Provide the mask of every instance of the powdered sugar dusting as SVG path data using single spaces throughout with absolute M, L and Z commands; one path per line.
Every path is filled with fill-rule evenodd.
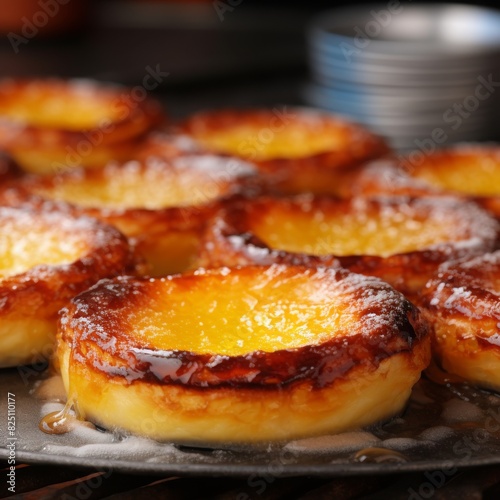
M 463 422 L 469 422 L 480 421 L 483 415 L 481 410 L 477 406 L 470 402 L 458 398 L 454 398 L 445 403 L 444 408 L 441 415 L 444 420 L 450 423 Z
M 348 432 L 335 435 L 331 435 L 309 438 L 293 441 L 285 445 L 284 449 L 305 454 L 310 453 L 329 453 L 343 451 L 354 451 L 363 448 L 376 445 L 382 441 L 370 432 L 358 431 L 356 432 Z
M 497 301 L 491 298 L 500 296 L 500 250 L 475 257 L 447 262 L 441 265 L 433 279 L 428 282 L 427 286 L 426 299 L 429 305 L 435 308 L 442 308 L 463 313 L 472 318 L 480 318 L 485 316 L 496 317 L 500 322 L 500 312 Z M 471 332 L 475 329 L 471 325 Z
M 119 233 L 115 230 L 102 225 L 93 219 L 79 218 L 56 212 L 34 212 L 26 209 L 6 208 L 0 208 L 0 220 L 2 227 L 2 231 L 0 235 L 0 277 L 17 275 L 42 264 L 65 266 L 85 256 L 94 248 L 102 247 L 120 238 Z
M 32 192 L 45 198 L 69 203 L 78 207 L 111 210 L 139 209 L 156 210 L 173 207 L 195 206 L 204 204 L 237 190 L 241 178 L 255 173 L 254 167 L 238 159 L 211 155 L 183 155 L 167 159 L 151 157 L 144 162 L 130 161 L 124 164 L 110 163 L 101 170 L 97 171 L 78 170 L 64 173 L 50 179 L 44 178 L 38 180 L 30 179 L 25 186 Z

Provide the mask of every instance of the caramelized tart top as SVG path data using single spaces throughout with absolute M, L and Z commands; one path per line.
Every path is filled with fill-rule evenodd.
M 361 166 L 345 179 L 341 179 L 343 192 L 358 195 L 370 196 L 382 194 L 417 196 L 461 196 L 481 202 L 489 199 L 494 202 L 500 198 L 500 148 L 492 145 L 461 144 L 450 148 L 444 149 L 425 155 L 419 161 L 401 158 L 377 160 Z
M 249 110 L 222 110 L 197 113 L 181 124 L 180 131 L 193 138 L 208 150 L 235 155 L 242 158 L 259 162 L 278 159 L 298 159 L 349 150 L 355 156 L 376 156 L 387 149 L 380 139 L 361 127 L 325 113 L 305 109 L 284 107 L 280 109 L 266 110 L 261 109 Z
M 500 196 L 500 148 L 493 146 L 460 145 L 456 147 L 437 151 L 429 155 L 425 155 L 424 160 L 417 165 L 412 165 L 411 176 L 421 180 L 435 187 L 458 192 L 474 196 Z
M 130 382 L 142 378 L 203 386 L 240 382 L 262 384 L 284 383 L 307 377 L 318 370 L 318 362 L 326 356 L 338 357 L 340 373 L 361 361 L 375 364 L 389 355 L 411 349 L 412 343 L 426 335 L 427 331 L 416 310 L 404 297 L 382 281 L 341 270 L 274 265 L 204 270 L 158 279 L 119 278 L 102 282 L 74 299 L 62 316 L 59 336 L 72 346 L 74 358 L 92 364 L 93 368 L 113 374 L 125 373 Z M 344 366 L 344 356 L 357 359 Z
M 0 236 L 0 279 L 10 276 L 20 274 L 40 265 L 66 265 L 82 257 L 88 250 L 88 244 L 79 233 L 82 228 L 82 223 L 62 218 L 56 215 L 43 215 L 35 216 L 29 212 L 4 208 L 0 208 L 1 231 Z
M 172 157 L 169 161 L 152 159 L 144 163 L 132 161 L 124 164 L 111 163 L 99 170 L 76 169 L 49 177 L 43 176 L 31 176 L 12 186 L 6 196 L 11 199 L 26 197 L 32 195 L 48 200 L 67 203 L 76 207 L 94 209 L 111 212 L 117 212 L 129 210 L 159 210 L 174 207 L 200 206 L 241 191 L 246 179 L 254 173 L 252 166 L 239 160 L 209 155 Z
M 103 84 L 88 80 L 74 80 L 42 79 L 24 80 L 6 79 L 0 81 L 0 105 L 1 131 L 0 139 L 7 144 L 12 140 L 18 140 L 21 133 L 25 142 L 39 141 L 45 145 L 57 143 L 73 139 L 81 139 L 81 132 L 96 130 L 101 131 L 99 143 L 114 142 L 137 136 L 163 121 L 163 113 L 159 104 L 150 99 L 132 100 L 126 89 L 108 84 Z
M 102 278 L 125 274 L 133 274 L 139 269 L 137 260 L 126 238 L 116 229 L 91 218 L 83 217 L 75 217 L 63 212 L 42 210 L 33 211 L 28 209 L 0 207 L 0 315 L 11 315 L 29 318 L 48 318 L 55 323 L 59 309 L 78 293 L 86 289 Z
M 315 255 L 371 255 L 383 257 L 434 248 L 451 242 L 476 243 L 479 239 L 491 243 L 496 237 L 499 225 L 474 204 L 451 198 L 416 198 L 390 197 L 369 199 L 364 197 L 339 200 L 323 197 L 301 196 L 287 199 L 280 199 L 263 197 L 255 200 L 238 200 L 222 213 L 226 225 L 225 232 L 236 237 L 250 233 L 268 247 L 293 253 Z
M 73 130 L 89 129 L 99 126 L 103 120 L 118 121 L 120 114 L 119 107 L 113 102 L 114 94 L 104 89 L 97 91 L 95 84 L 85 81 L 73 81 L 70 86 L 66 82 L 53 80 L 45 81 L 6 81 L 0 82 L 0 116 L 22 124 L 27 123 L 37 127 Z
M 23 274 L 27 272 L 39 272 L 40 278 L 47 269 L 57 267 L 64 268 L 75 262 L 86 258 L 98 249 L 103 253 L 109 252 L 109 260 L 112 268 L 113 261 L 112 254 L 117 251 L 121 254 L 127 255 L 128 249 L 125 238 L 116 230 L 92 219 L 71 217 L 70 215 L 56 212 L 34 211 L 23 209 L 0 207 L 0 282 L 7 278 Z M 127 262 L 123 256 L 116 261 L 120 261 Z
M 451 320 L 459 316 L 464 316 L 482 325 L 477 334 L 487 333 L 498 346 L 500 346 L 500 250 L 473 258 L 444 264 L 440 267 L 434 278 L 429 281 L 422 295 L 425 307 Z

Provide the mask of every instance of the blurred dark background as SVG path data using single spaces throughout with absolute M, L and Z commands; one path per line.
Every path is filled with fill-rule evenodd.
M 308 77 L 305 29 L 311 17 L 321 11 L 341 5 L 366 4 L 367 2 L 335 2 L 323 0 L 286 1 L 270 0 L 201 0 L 179 1 L 153 0 L 104 0 L 96 1 L 74 0 L 0 0 L 0 76 L 52 75 L 66 77 L 87 77 L 139 86 L 151 67 L 161 74 L 154 92 L 165 104 L 171 117 L 180 117 L 198 109 L 211 107 L 272 105 L 280 103 L 303 104 L 303 85 Z M 480 5 L 495 6 L 495 2 L 481 2 Z

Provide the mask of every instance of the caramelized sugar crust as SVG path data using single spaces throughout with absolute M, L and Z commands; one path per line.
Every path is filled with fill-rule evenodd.
M 459 192 L 468 195 L 480 197 L 500 196 L 500 148 L 495 146 L 471 145 L 461 145 L 448 149 L 440 150 L 430 155 L 426 155 L 424 162 L 413 166 L 413 170 L 410 172 L 412 176 L 425 182 L 432 186 L 446 190 Z
M 351 427 L 367 418 L 371 422 L 401 408 L 430 356 L 427 329 L 416 308 L 388 285 L 376 279 L 340 270 L 273 265 L 234 269 L 222 268 L 154 280 L 126 278 L 104 281 L 75 298 L 63 313 L 58 334 L 58 353 L 69 397 L 84 417 L 93 419 L 107 427 L 117 427 L 163 439 L 255 441 L 313 434 L 339 427 L 334 421 L 336 412 L 343 426 Z M 381 396 L 376 414 L 356 414 L 356 391 L 346 392 L 346 387 L 361 389 L 367 381 L 377 377 L 380 369 L 385 374 L 383 383 L 404 381 L 396 394 L 388 395 L 387 407 L 383 407 L 386 394 Z M 134 402 L 134 420 L 129 422 L 123 417 L 109 412 L 104 403 L 95 407 L 90 387 L 95 381 L 104 382 L 103 388 L 112 404 L 117 393 Z M 150 406 L 155 404 L 160 424 L 150 434 L 138 424 L 149 416 Z M 339 400 L 355 413 L 354 421 L 344 422 Z M 389 376 L 387 370 L 393 360 L 403 370 Z M 279 402 L 287 406 L 287 416 L 276 409 Z M 316 411 L 316 407 L 329 401 L 331 406 Z M 302 416 L 294 416 L 293 409 L 296 404 Z M 204 423 L 207 419 L 212 425 L 208 430 Z M 137 408 L 145 408 L 142 416 Z
M 420 300 L 424 313 L 434 327 L 433 339 L 434 350 L 437 360 L 445 370 L 481 386 L 500 390 L 500 251 L 469 259 L 443 265 L 427 285 Z
M 182 271 L 191 265 L 198 248 L 200 235 L 207 220 L 213 213 L 219 199 L 245 191 L 254 171 L 252 166 L 236 159 L 228 159 L 212 155 L 186 155 L 173 158 L 169 161 L 153 160 L 144 163 L 130 162 L 122 165 L 113 163 L 99 170 L 81 170 L 67 172 L 54 176 L 31 176 L 11 185 L 0 193 L 0 202 L 11 205 L 27 203 L 35 206 L 54 205 L 75 214 L 84 214 L 98 218 L 115 226 L 127 236 L 133 238 L 138 248 L 152 267 L 151 272 L 156 275 Z
M 481 253 L 493 249 L 499 230 L 498 224 L 477 206 L 454 198 L 354 198 L 342 200 L 322 197 L 303 196 L 291 198 L 279 198 L 262 197 L 252 200 L 240 198 L 231 200 L 220 212 L 205 233 L 199 264 L 206 267 L 266 264 L 274 262 L 313 265 L 344 266 L 358 273 L 379 276 L 404 293 L 412 294 L 422 287 L 440 263 L 453 258 Z
M 427 157 L 423 163 L 415 168 L 412 176 L 430 185 L 442 190 L 457 192 L 470 197 L 492 213 L 500 219 L 500 147 L 496 146 L 468 145 L 462 145 L 454 148 L 439 151 Z
M 472 199 L 490 211 L 498 218 L 500 213 L 500 148 L 496 146 L 467 144 L 462 144 L 451 148 L 443 149 L 421 157 L 419 162 L 408 159 L 399 162 L 395 160 L 391 162 L 374 162 L 363 169 L 354 177 L 352 184 L 354 193 L 368 195 L 386 193 L 418 196 L 427 195 L 446 195 L 453 194 Z
M 405 196 L 417 197 L 418 196 L 450 196 L 449 192 L 420 180 L 409 175 L 408 171 L 398 167 L 398 162 L 394 159 L 383 159 L 374 161 L 358 167 L 349 180 L 349 183 L 344 183 L 342 187 L 344 197 L 355 196 L 367 196 L 374 197 L 382 195 Z M 459 197 L 459 193 L 454 193 L 455 196 Z
M 338 117 L 312 110 L 286 107 L 282 109 L 264 110 L 219 110 L 198 113 L 190 117 L 179 126 L 178 132 L 196 140 L 201 147 L 211 151 L 233 155 L 257 164 L 271 186 L 283 192 L 292 193 L 309 192 L 331 194 L 331 185 L 335 178 L 337 170 L 388 154 L 389 148 L 382 139 L 360 126 L 346 121 Z
M 354 364 L 367 363 L 375 366 L 386 357 L 408 349 L 426 333 L 414 307 L 382 281 L 349 273 L 345 270 L 313 269 L 294 266 L 250 267 L 237 269 L 199 270 L 193 273 L 158 279 L 119 278 L 113 281 L 105 281 L 72 301 L 61 322 L 60 339 L 72 346 L 73 356 L 112 377 L 127 372 L 128 382 L 142 380 L 157 384 L 171 383 L 197 387 L 240 386 L 249 387 L 286 385 L 298 380 L 314 377 L 314 387 L 321 388 L 326 382 L 326 373 L 318 373 L 318 365 L 327 357 L 329 363 L 336 365 L 336 376 L 343 376 Z M 162 359 L 176 359 L 182 363 L 180 370 L 166 370 L 160 375 Z M 107 359 L 110 364 L 98 364 L 97 358 Z
M 0 146 L 9 152 L 25 170 L 41 173 L 54 173 L 57 169 L 74 167 L 79 165 L 92 166 L 101 166 L 110 160 L 125 160 L 131 157 L 140 139 L 165 119 L 159 104 L 151 99 L 134 100 L 132 92 L 127 89 L 86 80 L 68 80 L 48 79 L 19 80 L 5 79 L 0 82 Z
M 62 213 L 0 207 L 0 318 L 0 366 L 28 362 L 39 354 L 38 348 L 47 349 L 55 334 L 57 314 L 67 301 L 102 278 L 135 271 L 135 262 L 126 239 L 115 229 L 88 218 L 78 218 Z

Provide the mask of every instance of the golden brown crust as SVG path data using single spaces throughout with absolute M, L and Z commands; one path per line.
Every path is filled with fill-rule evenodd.
M 409 175 L 439 189 L 457 192 L 473 196 L 500 195 L 500 184 L 498 180 L 500 176 L 500 146 L 488 144 L 472 144 L 464 143 L 449 148 L 438 150 L 431 154 L 425 155 L 423 161 L 403 164 Z
M 176 428 L 169 428 L 170 419 L 182 419 L 194 433 L 187 439 L 197 442 L 219 438 L 224 430 L 222 423 L 231 421 L 231 427 L 241 404 L 254 415 L 255 423 L 247 427 L 244 417 L 239 422 L 239 435 L 228 429 L 230 440 L 284 439 L 286 435 L 268 435 L 266 420 L 278 400 L 289 406 L 299 405 L 302 413 L 307 413 L 308 403 L 315 405 L 310 416 L 314 418 L 329 410 L 328 406 L 315 415 L 317 403 L 332 404 L 334 391 L 348 405 L 355 407 L 356 392 L 344 393 L 346 384 L 360 383 L 377 376 L 390 359 L 403 363 L 405 373 L 386 375 L 388 379 L 410 376 L 409 389 L 430 359 L 427 326 L 415 308 L 388 285 L 374 278 L 358 276 L 345 270 L 279 266 L 201 271 L 160 280 L 121 278 L 105 281 L 74 299 L 62 315 L 59 332 L 59 353 L 70 399 L 80 411 L 108 427 L 113 425 L 113 418 L 86 405 L 91 395 L 73 391 L 75 387 L 87 388 L 94 381 L 105 381 L 110 399 L 114 400 L 113 392 L 127 389 L 140 399 L 150 393 L 156 400 L 161 393 L 167 401 L 176 400 L 173 408 L 161 403 L 158 421 L 164 423 L 161 430 L 150 434 L 163 439 L 178 436 Z M 207 290 L 219 297 L 232 296 L 231 305 L 239 310 L 233 326 L 231 316 L 227 316 L 236 337 L 221 334 L 220 342 L 226 344 L 253 332 L 249 322 L 266 324 L 266 336 L 282 338 L 290 328 L 284 323 L 296 320 L 293 303 L 306 304 L 320 317 L 333 307 L 342 312 L 345 319 L 340 327 L 329 313 L 318 330 L 316 323 L 307 323 L 311 329 L 307 342 L 295 347 L 244 351 L 237 354 L 220 354 L 212 347 L 186 351 L 169 344 L 169 349 L 160 347 L 168 331 L 180 324 L 169 314 L 171 323 L 153 324 L 157 308 L 191 314 L 202 323 L 205 319 L 225 326 L 227 310 L 223 304 L 209 309 L 209 319 L 203 304 Z M 277 316 L 271 311 L 268 318 L 263 320 L 261 308 L 278 289 L 287 294 L 289 304 L 292 316 Z M 317 428 L 286 429 L 290 436 L 317 434 Z M 260 291 L 259 313 L 247 301 Z M 152 336 L 144 337 L 138 331 L 145 328 L 156 331 Z M 210 431 L 203 430 L 205 419 L 215 422 Z M 189 295 L 191 301 L 178 309 L 179 300 Z M 211 407 L 212 402 L 218 402 L 219 411 Z M 312 314 L 307 309 L 301 309 L 301 315 Z M 141 320 L 143 313 L 149 320 L 148 325 Z M 193 399 L 202 398 L 194 408 Z M 138 425 L 129 429 L 136 432 Z M 273 310 L 281 305 L 275 302 Z M 334 412 L 343 413 L 339 407 Z
M 79 169 L 52 176 L 29 176 L 12 183 L 0 191 L 0 203 L 12 206 L 26 205 L 37 207 L 52 207 L 78 215 L 92 216 L 115 226 L 128 237 L 133 238 L 139 252 L 143 254 L 151 266 L 149 272 L 155 276 L 183 271 L 192 264 L 196 254 L 200 235 L 206 223 L 213 215 L 220 200 L 232 195 L 248 191 L 253 183 L 254 167 L 235 158 L 225 158 L 213 155 L 180 155 L 167 161 L 151 158 L 146 162 L 111 163 L 98 170 Z
M 427 338 L 415 345 L 411 352 L 403 352 L 382 360 L 377 369 L 367 372 L 362 366 L 354 367 L 346 378 L 337 378 L 335 383 L 320 390 L 313 390 L 307 381 L 289 386 L 285 389 L 220 387 L 208 393 L 200 389 L 177 385 L 127 384 L 84 366 L 72 364 L 71 384 L 77 397 L 71 400 L 78 414 L 104 428 L 133 433 L 159 440 L 199 446 L 227 445 L 234 443 L 281 441 L 313 436 L 319 436 L 359 429 L 390 418 L 403 411 L 414 385 L 420 377 L 420 370 L 428 364 L 430 345 Z M 65 355 L 62 362 L 63 377 L 72 361 Z M 102 397 L 102 388 L 106 388 L 106 398 Z
M 366 195 L 391 194 L 418 196 L 447 196 L 451 194 L 473 200 L 499 218 L 500 214 L 500 147 L 495 145 L 461 144 L 437 151 L 431 154 L 422 155 L 412 161 L 412 157 L 373 162 L 359 169 L 352 179 L 350 193 Z
M 383 156 L 389 152 L 387 144 L 380 138 L 362 127 L 327 113 L 300 108 L 283 109 L 223 110 L 200 112 L 190 117 L 179 125 L 177 132 L 197 141 L 200 147 L 220 153 L 232 154 L 257 164 L 272 188 L 282 192 L 291 193 L 310 192 L 328 194 L 335 192 L 336 178 L 340 169 L 349 168 L 366 161 Z
M 81 165 L 90 167 L 101 166 L 110 160 L 125 160 L 131 158 L 139 142 L 145 135 L 164 121 L 164 116 L 159 104 L 151 99 L 133 100 L 128 90 L 108 84 L 102 84 L 88 80 L 21 80 L 5 79 L 0 82 L 0 147 L 11 153 L 26 170 L 41 173 L 51 173 Z
M 2 228 L 0 247 L 0 367 L 41 361 L 53 353 L 54 342 L 58 312 L 70 299 L 102 278 L 136 272 L 136 260 L 124 236 L 115 229 L 90 218 L 78 218 L 55 211 L 51 212 L 0 207 L 0 224 Z
M 450 193 L 413 177 L 404 169 L 399 168 L 397 161 L 394 159 L 382 159 L 368 163 L 357 168 L 349 180 L 351 182 L 342 184 L 344 197 L 355 196 L 376 196 L 385 195 L 408 196 L 416 197 L 419 196 L 449 196 Z
M 455 198 L 364 198 L 338 199 L 303 196 L 292 198 L 280 198 L 234 199 L 222 209 L 205 234 L 199 261 L 202 266 L 230 266 L 255 264 L 286 263 L 312 265 L 342 266 L 362 274 L 379 276 L 404 293 L 413 294 L 421 288 L 442 262 L 464 256 L 478 254 L 493 250 L 499 229 L 498 224 L 475 205 Z
M 9 275 L 0 279 L 0 300 L 2 316 L 14 314 L 20 316 L 38 314 L 55 319 L 59 310 L 69 299 L 87 288 L 100 279 L 126 273 L 133 273 L 136 264 L 126 238 L 115 229 L 90 218 L 76 217 L 54 211 L 31 211 L 25 208 L 12 208 L 0 207 L 0 219 L 4 229 L 8 228 L 21 238 L 23 233 L 31 232 L 38 235 L 42 248 L 44 238 L 56 237 L 61 241 L 73 241 L 82 247 L 81 256 L 72 263 L 53 264 L 40 264 L 19 274 Z M 43 263 L 44 255 L 39 258 Z
M 385 284 L 376 280 L 351 274 L 345 270 L 321 270 L 301 268 L 296 266 L 249 267 L 238 269 L 214 270 L 174 276 L 168 281 L 132 278 L 119 278 L 113 281 L 106 281 L 75 298 L 64 313 L 59 337 L 62 341 L 71 344 L 73 355 L 112 377 L 120 375 L 131 382 L 140 380 L 156 384 L 177 384 L 200 388 L 228 386 L 232 387 L 261 388 L 282 386 L 306 379 L 319 389 L 346 375 L 354 366 L 367 364 L 375 368 L 385 358 L 411 349 L 414 343 L 421 341 L 427 334 L 425 323 L 421 320 L 416 308 Z M 135 311 L 150 307 L 160 296 L 171 295 L 194 288 L 228 286 L 228 276 L 234 275 L 233 286 L 239 281 L 249 280 L 249 287 L 261 276 L 263 286 L 272 270 L 274 281 L 292 279 L 300 272 L 322 281 L 322 286 L 331 293 L 344 294 L 341 302 L 345 307 L 348 299 L 354 304 L 359 321 L 342 331 L 330 332 L 326 341 L 297 348 L 267 352 L 259 350 L 235 356 L 158 349 L 150 342 L 143 346 L 134 336 L 133 325 Z M 161 362 L 165 358 L 178 360 L 182 367 L 159 378 Z M 100 365 L 92 362 L 110 356 L 110 364 Z M 330 303 L 325 299 L 325 308 Z
M 469 381 L 485 387 L 500 390 L 500 251 L 441 266 L 435 276 L 428 283 L 419 300 L 422 309 L 434 328 L 433 342 L 435 358 L 444 369 Z

